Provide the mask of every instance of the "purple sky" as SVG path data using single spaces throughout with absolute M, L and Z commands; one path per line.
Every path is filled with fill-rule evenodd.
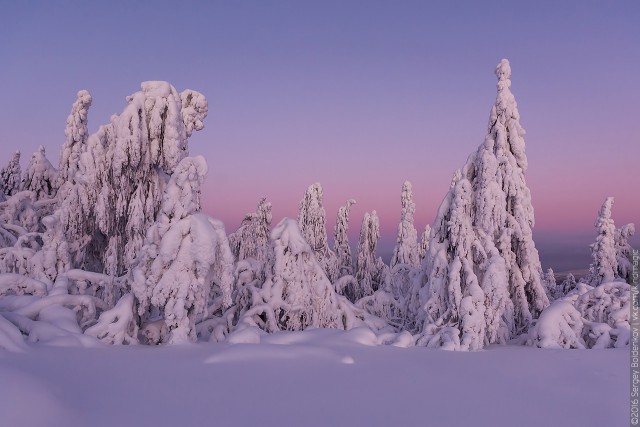
M 609 2 L 448 2 L 300 1 L 181 2 L 3 2 L 0 6 L 0 130 L 0 163 L 4 165 L 15 148 L 23 152 L 23 166 L 39 144 L 46 146 L 49 159 L 57 165 L 66 117 L 79 89 L 89 89 L 94 99 L 89 118 L 91 132 L 125 107 L 125 96 L 138 90 L 141 80 L 168 80 L 180 91 L 189 87 L 205 94 L 210 101 L 206 128 L 191 139 L 191 153 L 206 156 L 210 170 L 204 193 L 204 210 L 224 221 L 229 232 L 236 229 L 245 212 L 252 211 L 261 195 L 274 203 L 274 221 L 296 215 L 298 203 L 309 183 L 322 182 L 331 235 L 336 210 L 348 197 L 358 200 L 350 219 L 355 239 L 364 212 L 376 209 L 382 222 L 381 255 L 390 253 L 400 214 L 400 191 L 403 180 L 412 180 L 417 207 L 416 224 L 419 230 L 432 221 L 449 184 L 452 173 L 484 139 L 490 109 L 495 97 L 494 67 L 503 56 L 511 61 L 513 89 L 527 134 L 528 174 L 537 219 L 535 234 L 544 265 L 560 270 L 586 267 L 595 216 L 606 196 L 615 196 L 614 219 L 618 225 L 633 221 L 640 227 L 640 25 L 640 1 Z

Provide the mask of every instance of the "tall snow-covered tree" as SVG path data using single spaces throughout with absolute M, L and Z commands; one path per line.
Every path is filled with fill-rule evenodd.
M 55 197 L 59 186 L 59 179 L 57 171 L 46 157 L 45 148 L 41 145 L 33 154 L 27 169 L 24 175 L 22 185 L 23 190 L 33 191 L 35 193 L 37 200 L 48 198 L 50 199 Z
M 113 116 L 110 123 L 89 138 L 87 152 L 80 155 L 80 163 L 76 178 L 85 188 L 79 192 L 79 201 L 94 206 L 95 223 L 93 227 L 77 227 L 91 229 L 87 251 L 101 257 L 99 261 L 103 270 L 108 274 L 121 275 L 132 265 L 144 239 L 145 232 L 154 221 L 161 205 L 162 195 L 169 178 L 180 161 L 188 155 L 188 139 L 193 131 L 202 129 L 207 112 L 207 102 L 204 96 L 192 90 L 186 90 L 179 94 L 168 82 L 143 82 L 140 90 L 127 98 L 129 104 L 120 115 Z
M 498 80 L 496 101 L 491 111 L 487 135 L 483 144 L 469 158 L 461 172 L 454 177 L 451 189 L 439 209 L 426 262 L 428 285 L 425 328 L 427 345 L 440 340 L 460 340 L 460 348 L 478 348 L 486 344 L 497 342 L 502 343 L 516 335 L 525 332 L 539 314 L 549 303 L 542 280 L 542 269 L 532 236 L 534 216 L 530 192 L 526 184 L 525 173 L 528 165 L 525 153 L 524 134 L 514 96 L 510 90 L 511 69 L 508 60 L 502 60 L 495 69 Z
M 229 240 L 232 252 L 238 261 L 241 261 L 250 258 L 257 260 L 263 265 L 266 263 L 270 249 L 270 243 L 269 239 L 272 217 L 272 206 L 265 198 L 261 198 L 258 204 L 256 211 L 245 215 L 238 230 L 234 233 L 229 235 Z
M 307 241 L 314 252 L 316 258 L 326 273 L 329 280 L 333 282 L 337 277 L 337 259 L 335 253 L 329 249 L 326 227 L 326 214 L 323 204 L 323 191 L 320 183 L 316 183 L 309 186 L 305 192 L 304 196 L 299 205 L 298 224 L 303 237 Z
M 20 158 L 21 154 L 20 151 L 15 151 L 10 161 L 0 172 L 0 193 L 1 193 L 7 196 L 12 196 L 21 190 L 21 175 Z
M 402 207 L 400 225 L 399 223 L 396 243 L 390 265 L 391 269 L 397 264 L 405 264 L 418 267 L 419 263 L 419 256 L 417 240 L 417 232 L 414 226 L 415 203 L 413 201 L 412 186 L 409 181 L 405 181 L 402 187 L 401 201 Z
M 592 261 L 587 280 L 590 285 L 595 287 L 601 284 L 613 281 L 617 274 L 618 270 L 618 263 L 615 240 L 616 230 L 611 214 L 612 206 L 614 201 L 613 197 L 608 197 L 602 205 L 595 223 L 595 227 L 597 231 L 596 241 L 592 246 Z
M 336 222 L 334 229 L 334 249 L 337 259 L 337 278 L 354 274 L 353 261 L 348 237 L 349 217 L 351 206 L 357 202 L 353 199 L 349 199 L 344 206 L 340 207 L 337 213 Z
M 88 127 L 88 110 L 92 102 L 92 98 L 88 91 L 82 90 L 77 93 L 76 100 L 67 119 L 65 130 L 66 140 L 61 149 L 59 171 L 61 182 L 72 181 L 77 170 L 81 152 L 86 148 L 86 144 L 89 136 Z
M 358 243 L 356 265 L 356 282 L 355 286 L 345 289 L 345 294 L 353 303 L 363 297 L 371 295 L 385 284 L 386 276 L 388 272 L 381 258 L 376 256 L 377 246 L 380 234 L 379 225 L 379 220 L 375 210 L 370 213 L 365 213 L 362 224 Z
M 138 301 L 138 312 L 144 321 L 158 315 L 163 318 L 169 332 L 168 343 L 176 343 L 196 340 L 195 322 L 207 313 L 211 293 L 216 291 L 221 300 L 220 305 L 227 307 L 231 305 L 231 295 L 233 258 L 222 224 L 199 212 L 200 204 L 200 186 L 207 169 L 206 162 L 202 156 L 184 158 L 177 166 L 164 192 L 162 204 L 157 220 L 148 231 L 140 260 L 132 275 L 132 290 Z

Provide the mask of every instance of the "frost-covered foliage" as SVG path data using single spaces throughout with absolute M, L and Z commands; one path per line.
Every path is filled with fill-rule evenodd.
M 89 134 L 88 129 L 88 110 L 92 102 L 92 98 L 88 91 L 82 90 L 77 93 L 76 100 L 67 119 L 65 130 L 66 140 L 61 150 L 59 170 L 60 179 L 64 182 L 73 180 L 77 171 L 81 152 L 86 149 L 86 145 Z
M 553 299 L 557 292 L 557 283 L 553 269 L 549 267 L 543 277 L 543 281 L 546 292 L 550 300 Z
M 21 175 L 20 158 L 21 154 L 20 151 L 15 151 L 10 161 L 0 172 L 0 193 L 10 196 L 15 194 L 21 190 Z
M 193 130 L 200 130 L 207 113 L 206 99 L 202 95 L 190 90 L 179 93 L 168 82 L 144 82 L 141 86 L 142 90 L 127 97 L 128 105 L 120 115 L 114 115 L 109 124 L 100 128 L 87 142 L 87 151 L 82 153 L 75 179 L 81 185 L 70 197 L 76 204 L 65 207 L 67 211 L 75 209 L 81 215 L 65 214 L 62 221 L 69 230 L 68 235 L 80 236 L 80 240 L 88 240 L 74 258 L 110 274 L 120 275 L 132 266 L 144 240 L 146 231 L 155 220 L 161 205 L 162 195 L 169 178 L 180 161 L 188 155 L 188 138 Z
M 369 213 L 365 213 L 361 228 L 357 250 L 356 269 L 356 280 L 353 284 L 342 289 L 343 294 L 353 303 L 363 297 L 372 295 L 375 291 L 382 288 L 388 280 L 388 268 L 383 262 L 381 258 L 376 256 L 377 245 L 380 234 L 379 221 L 376 211 Z
M 103 312 L 99 317 L 97 323 L 86 330 L 85 334 L 96 338 L 107 344 L 113 344 L 117 345 L 128 344 L 138 344 L 138 326 L 135 320 L 134 299 L 133 294 L 125 294 L 117 303 L 114 308 Z
M 343 297 L 337 294 L 315 256 L 315 252 L 302 236 L 296 221 L 285 218 L 274 229 L 271 234 L 273 245 L 274 257 L 267 271 L 269 276 L 261 286 L 250 286 L 249 297 L 246 307 L 240 307 L 239 323 L 244 326 L 256 326 L 265 331 L 270 332 L 281 330 L 303 330 L 309 327 L 321 327 L 347 329 L 360 325 L 364 319 L 363 313 L 355 308 Z
M 337 269 L 337 258 L 335 253 L 329 249 L 326 228 L 326 214 L 323 205 L 323 191 L 320 183 L 316 183 L 309 186 L 304 195 L 299 205 L 298 224 L 303 237 L 308 243 L 314 252 L 316 258 L 331 281 L 335 280 L 338 274 Z
M 402 207 L 400 223 L 398 227 L 397 239 L 390 265 L 390 269 L 399 264 L 406 264 L 412 266 L 419 266 L 419 252 L 417 240 L 417 232 L 414 226 L 415 203 L 413 201 L 412 185 L 409 181 L 405 181 L 402 187 L 401 202 Z
M 616 229 L 615 236 L 615 243 L 617 263 L 618 264 L 617 273 L 618 277 L 630 284 L 632 283 L 632 256 L 633 252 L 628 240 L 635 234 L 635 227 L 633 223 L 630 223 Z
M 461 348 L 475 349 L 494 342 L 501 343 L 527 330 L 537 316 L 549 303 L 542 280 L 539 257 L 532 238 L 534 219 L 530 193 L 524 177 L 527 166 L 523 129 L 520 124 L 516 102 L 510 90 L 510 66 L 508 60 L 502 60 L 495 69 L 498 80 L 496 101 L 492 109 L 485 141 L 469 158 L 463 169 L 455 175 L 449 192 L 440 206 L 436 219 L 428 253 L 425 259 L 427 286 L 422 344 L 433 345 L 432 339 L 438 342 L 451 335 L 451 329 L 445 334 L 439 332 L 441 328 L 457 328 Z M 450 346 L 457 347 L 455 339 Z
M 55 198 L 59 185 L 59 174 L 46 157 L 45 148 L 40 145 L 36 152 L 33 153 L 29 164 L 25 172 L 21 186 L 23 190 L 34 192 L 37 200 Z
M 530 330 L 526 344 L 543 348 L 598 348 L 623 347 L 629 344 L 630 333 L 631 291 L 629 284 L 622 282 L 608 282 L 595 287 L 580 283 L 568 296 L 561 298 L 544 310 L 534 327 Z
M 353 199 L 349 199 L 344 206 L 340 207 L 337 213 L 336 222 L 334 229 L 334 249 L 337 259 L 337 278 L 343 277 L 348 275 L 352 276 L 354 273 L 353 261 L 348 237 L 349 217 L 351 206 L 357 202 Z
M 554 294 L 554 299 L 558 299 L 563 297 L 576 288 L 577 283 L 575 277 L 572 273 L 569 273 L 559 286 L 556 287 L 556 291 Z
M 270 247 L 269 237 L 272 219 L 272 204 L 268 202 L 265 197 L 259 201 L 256 212 L 246 214 L 239 228 L 236 232 L 229 235 L 229 241 L 231 249 L 235 257 L 239 261 L 250 258 L 256 260 L 263 266 L 269 257 Z
M 592 286 L 599 286 L 601 283 L 613 281 L 616 276 L 618 268 L 615 239 L 616 230 L 611 214 L 611 209 L 614 201 L 613 197 L 608 197 L 602 205 L 595 223 L 595 227 L 597 231 L 596 241 L 592 246 L 592 262 L 589 270 L 589 274 L 586 281 Z
M 231 287 L 233 283 L 233 256 L 222 224 L 202 213 L 198 213 L 200 205 L 200 186 L 207 170 L 206 162 L 202 156 L 184 158 L 177 166 L 165 190 L 161 210 L 155 223 L 149 228 L 138 266 L 133 270 L 132 290 L 138 301 L 138 313 L 144 322 L 156 320 L 157 316 L 163 318 L 170 336 L 167 342 L 174 343 L 196 340 L 195 322 L 208 314 L 209 303 L 220 297 L 219 306 L 227 307 L 231 305 Z
M 418 254 L 420 263 L 422 263 L 429 249 L 431 230 L 431 225 L 427 224 L 421 236 L 421 239 L 418 248 Z

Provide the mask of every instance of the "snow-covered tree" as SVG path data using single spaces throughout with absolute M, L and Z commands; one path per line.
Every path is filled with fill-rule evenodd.
M 44 146 L 40 146 L 32 156 L 29 164 L 23 178 L 22 185 L 23 190 L 31 191 L 35 193 L 37 200 L 55 197 L 59 186 L 58 173 L 46 157 Z
M 337 258 L 335 253 L 329 249 L 326 227 L 326 214 L 323 204 L 323 191 L 320 183 L 316 183 L 309 186 L 305 192 L 304 196 L 299 205 L 298 224 L 303 237 L 307 241 L 314 252 L 316 258 L 326 273 L 329 280 L 333 282 L 337 277 Z
M 95 218 L 93 226 L 77 226 L 77 230 L 89 231 L 89 241 L 84 251 L 97 255 L 104 271 L 110 274 L 120 275 L 132 265 L 143 243 L 146 231 L 156 218 L 161 205 L 162 195 L 169 178 L 180 161 L 188 155 L 188 139 L 193 131 L 203 129 L 202 121 L 207 113 L 207 102 L 203 95 L 191 90 L 179 93 L 168 82 L 144 82 L 141 86 L 142 90 L 128 97 L 128 105 L 120 115 L 113 116 L 110 123 L 89 138 L 87 152 L 80 155 L 79 170 L 76 174 L 76 181 L 81 182 L 85 188 L 78 191 L 77 202 L 90 205 Z M 81 218 L 74 222 L 83 222 Z
M 138 313 L 144 321 L 154 320 L 154 316 L 162 317 L 169 333 L 168 343 L 176 343 L 196 340 L 195 322 L 207 313 L 211 293 L 217 291 L 221 301 L 220 306 L 231 306 L 231 289 L 233 277 L 233 257 L 221 223 L 199 212 L 200 204 L 200 186 L 207 169 L 206 162 L 202 156 L 184 158 L 177 166 L 165 190 L 158 220 L 149 228 L 138 266 L 134 269 L 132 280 L 132 290 L 138 301 Z
M 10 161 L 0 172 L 0 193 L 9 196 L 13 195 L 20 191 L 21 187 L 21 175 L 20 158 L 21 154 L 20 151 L 15 151 Z
M 544 285 L 548 296 L 551 300 L 556 293 L 557 286 L 557 282 L 555 276 L 555 274 L 552 268 L 549 268 L 544 275 L 543 280 Z
M 86 145 L 89 134 L 87 114 L 92 102 L 92 98 L 88 91 L 82 90 L 77 93 L 76 100 L 67 119 L 65 130 L 66 140 L 61 150 L 59 171 L 61 182 L 72 181 L 77 170 L 81 152 L 86 149 Z
M 554 295 L 554 299 L 558 299 L 563 297 L 576 288 L 577 283 L 575 277 L 572 273 L 568 273 L 566 277 L 562 282 L 556 289 L 556 291 Z
M 430 237 L 431 231 L 431 225 L 427 224 L 421 236 L 421 239 L 418 248 L 418 254 L 420 262 L 422 262 L 428 252 L 429 248 Z
M 376 256 L 377 245 L 380 234 L 379 225 L 379 220 L 375 210 L 370 213 L 365 213 L 361 228 L 357 250 L 356 269 L 356 282 L 342 290 L 345 296 L 351 301 L 355 302 L 361 298 L 372 294 L 386 284 L 388 277 L 388 267 L 383 263 L 381 258 Z
M 337 278 L 354 274 L 353 261 L 348 237 L 349 217 L 351 206 L 357 202 L 353 199 L 349 199 L 344 206 L 340 207 L 337 213 L 336 222 L 334 230 L 334 249 L 337 259 Z
M 415 203 L 413 201 L 412 186 L 409 181 L 405 181 L 402 186 L 401 203 L 402 207 L 400 223 L 398 227 L 397 239 L 390 265 L 391 268 L 398 264 L 405 264 L 418 267 L 419 263 L 419 252 L 417 240 L 417 232 L 414 226 Z
M 295 220 L 285 218 L 272 230 L 271 237 L 275 255 L 268 270 L 269 276 L 260 288 L 254 288 L 251 293 L 251 298 L 247 307 L 241 308 L 240 323 L 246 326 L 256 326 L 268 332 L 283 330 L 303 330 L 309 327 L 319 327 L 349 329 L 360 324 L 363 319 L 362 314 L 351 305 L 345 298 L 338 295 L 315 256 L 315 252 L 303 237 Z
M 433 340 L 442 344 L 443 337 L 452 337 L 450 328 L 457 328 L 460 348 L 479 348 L 486 344 L 505 341 L 527 330 L 533 320 L 549 303 L 541 277 L 542 269 L 532 236 L 534 217 L 530 193 L 524 176 L 527 168 L 523 129 L 520 124 L 516 102 L 510 90 L 510 66 L 508 60 L 502 60 L 495 69 L 498 80 L 496 102 L 492 108 L 485 142 L 469 158 L 463 169 L 455 175 L 449 193 L 441 204 L 434 227 L 433 236 L 425 262 L 428 281 L 425 305 L 425 319 L 423 344 L 432 345 Z
M 236 232 L 229 235 L 230 246 L 235 258 L 239 261 L 251 258 L 257 261 L 262 265 L 266 263 L 270 249 L 270 243 L 269 239 L 272 217 L 272 206 L 265 198 L 261 198 L 255 212 L 249 213 L 243 219 L 239 228 Z
M 617 274 L 618 270 L 618 263 L 615 238 L 616 230 L 611 214 L 614 198 L 609 196 L 602 205 L 595 223 L 595 227 L 597 231 L 596 241 L 592 246 L 592 262 L 590 266 L 587 283 L 594 287 L 604 283 L 613 281 Z
M 633 223 L 630 223 L 616 229 L 615 235 L 615 239 L 616 254 L 618 266 L 617 276 L 631 285 L 632 282 L 632 248 L 628 240 L 635 234 L 635 227 Z

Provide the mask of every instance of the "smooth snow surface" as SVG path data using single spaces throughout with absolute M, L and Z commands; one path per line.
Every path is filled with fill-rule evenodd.
M 204 425 L 225 426 L 519 426 L 626 426 L 628 405 L 628 349 L 588 350 L 548 350 L 510 346 L 492 346 L 480 352 L 452 352 L 413 347 L 375 346 L 375 337 L 361 327 L 350 331 L 320 329 L 301 332 L 281 332 L 260 337 L 261 344 L 194 344 L 160 347 L 138 346 L 91 348 L 36 346 L 23 353 L 0 353 L 0 424 L 6 426 L 186 426 Z

